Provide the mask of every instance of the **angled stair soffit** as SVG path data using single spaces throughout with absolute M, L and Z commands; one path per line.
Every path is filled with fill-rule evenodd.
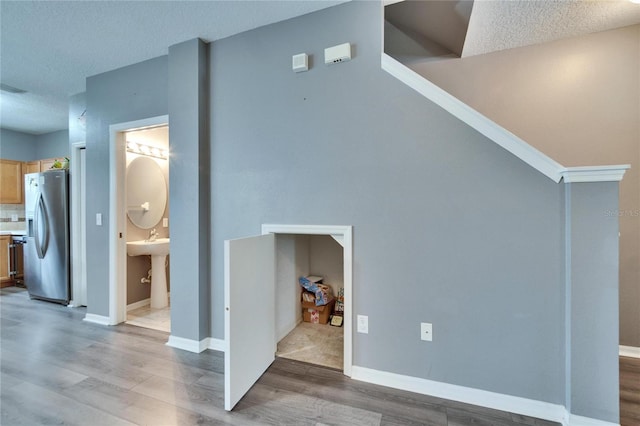
M 481 19 L 476 19 L 476 14 L 481 15 L 486 19 L 487 11 L 495 9 L 497 3 L 510 9 L 515 4 L 517 9 L 522 1 L 475 1 L 470 0 L 450 1 L 406 1 L 386 0 L 384 15 L 384 49 L 381 60 L 381 68 L 494 142 L 557 183 L 564 179 L 564 183 L 585 182 L 620 181 L 629 165 L 574 167 L 566 167 L 555 161 L 503 127 L 494 122 L 479 112 L 431 82 L 405 65 L 415 60 L 439 60 L 471 54 L 487 53 L 476 48 L 469 50 L 470 26 L 477 26 Z M 582 14 L 586 10 L 573 0 L 568 0 L 563 9 Z M 610 16 L 619 17 L 619 9 L 626 9 L 627 5 L 620 7 L 616 4 Z M 431 24 L 430 30 L 420 29 L 420 22 L 426 22 Z M 533 44 L 518 40 L 519 45 Z M 640 22 L 640 6 L 636 17 Z M 485 44 L 482 49 L 489 49 Z

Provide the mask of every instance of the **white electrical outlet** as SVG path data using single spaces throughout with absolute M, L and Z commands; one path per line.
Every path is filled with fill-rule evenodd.
M 368 334 L 368 316 L 361 315 L 357 315 L 357 332 L 361 333 Z
M 168 218 L 163 218 L 162 222 L 162 226 L 164 227 L 168 227 L 169 225 Z
M 96 225 L 98 226 L 102 226 L 102 214 L 100 213 L 96 213 Z
M 421 340 L 428 341 L 432 341 L 432 324 L 430 323 L 421 323 Z
M 11 222 L 18 222 L 18 214 L 11 214 Z

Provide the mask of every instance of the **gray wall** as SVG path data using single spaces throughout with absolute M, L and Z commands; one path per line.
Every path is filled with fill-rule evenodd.
M 6 129 L 0 129 L 0 158 L 21 161 L 30 161 L 35 159 L 37 148 L 37 136 L 14 131 Z
M 298 281 L 298 277 L 309 275 L 309 255 L 310 249 L 309 245 L 310 237 L 305 235 L 290 235 L 280 234 L 275 237 L 276 251 L 276 296 L 275 303 L 276 331 L 278 341 L 285 337 L 302 319 L 301 303 L 300 298 L 301 291 Z
M 565 219 L 565 186 L 556 184 L 379 69 L 382 13 L 377 2 L 353 2 L 228 38 L 206 47 L 197 39 L 170 47 L 168 60 L 165 56 L 87 79 L 88 257 L 88 312 L 108 316 L 108 226 L 94 226 L 95 213 L 102 212 L 105 225 L 109 222 L 109 124 L 166 114 L 170 110 L 171 168 L 172 263 L 180 268 L 172 297 L 172 335 L 189 339 L 224 338 L 223 240 L 259 234 L 262 223 L 354 225 L 354 314 L 369 315 L 369 334 L 354 334 L 354 365 L 559 404 L 575 405 L 577 413 L 615 422 L 617 390 L 610 381 L 581 380 L 588 367 L 610 374 L 616 345 L 606 334 L 617 311 L 611 290 L 618 251 L 610 239 L 615 230 L 593 211 L 602 204 L 590 205 Z M 322 65 L 323 48 L 348 41 L 353 44 L 354 60 L 336 66 Z M 593 197 L 612 209 L 611 186 L 586 185 L 583 200 Z M 290 70 L 291 55 L 304 51 L 312 55 L 312 69 L 297 75 Z M 588 309 L 601 314 L 603 326 L 589 342 L 583 339 L 591 323 L 581 321 Z M 434 324 L 434 342 L 419 341 L 419 322 Z M 580 266 L 607 265 L 598 275 L 576 274 Z M 589 244 L 594 249 L 571 254 L 573 244 Z M 584 349 L 592 363 L 580 365 L 577 358 Z M 608 288 L 600 292 L 596 285 L 606 279 Z M 610 391 L 608 398 L 596 398 L 603 389 Z M 567 296 L 576 287 L 584 291 Z
M 37 144 L 36 157 L 31 160 L 41 159 L 70 157 L 69 140 L 69 130 L 62 130 L 54 132 L 48 133 L 37 136 Z
M 208 237 L 210 233 L 210 184 L 208 98 L 208 48 L 202 40 L 195 39 L 169 47 L 169 130 L 171 144 L 170 173 L 171 254 L 173 264 L 171 281 L 179 284 L 171 298 L 171 321 L 172 335 L 198 341 L 210 337 L 209 319 L 210 315 L 210 253 Z
M 568 297 L 571 302 L 570 320 L 571 325 L 568 338 L 570 368 L 568 372 L 570 379 L 567 385 L 571 392 L 567 404 L 572 413 L 615 423 L 619 420 L 618 342 L 618 244 L 618 217 L 614 213 L 618 205 L 618 183 L 605 182 L 592 184 L 577 183 L 566 185 L 567 201 L 571 203 L 567 212 L 568 262 L 567 266 L 569 290 Z
M 87 287 L 87 313 L 105 316 L 109 315 L 109 223 L 109 176 L 110 170 L 109 147 L 109 126 L 113 124 L 143 119 L 168 114 L 167 95 L 168 74 L 167 57 L 164 56 L 88 78 L 86 96 L 87 119 L 86 152 L 87 172 Z M 103 214 L 103 226 L 96 226 L 95 218 L 97 213 Z
M 323 276 L 324 280 L 323 283 L 330 286 L 333 290 L 335 296 L 337 296 L 338 292 L 344 285 L 344 273 L 343 248 L 331 236 L 325 235 L 315 235 L 310 237 L 309 270 L 309 274 Z
M 39 135 L 33 135 L 0 128 L 1 133 L 0 136 L 1 141 L 0 158 L 24 161 L 30 161 L 57 157 L 61 158 L 69 156 L 69 132 L 66 130 L 62 130 Z
M 640 25 L 634 26 L 468 58 L 440 61 L 413 58 L 410 66 L 433 82 L 522 138 L 527 142 L 566 166 L 579 166 L 601 164 L 632 164 L 620 186 L 620 232 L 620 344 L 640 348 L 640 197 Z M 388 46 L 395 57 L 396 46 Z
M 557 185 L 380 70 L 381 15 L 379 3 L 354 2 L 215 42 L 211 47 L 212 199 L 212 328 L 214 337 L 223 339 L 223 240 L 258 234 L 262 223 L 354 225 L 354 314 L 369 315 L 369 334 L 354 335 L 354 365 L 557 403 L 564 402 L 564 329 L 564 304 L 561 190 Z M 346 41 L 353 44 L 354 60 L 329 67 L 323 64 L 323 49 Z M 290 71 L 291 55 L 302 52 L 313 55 L 311 71 L 299 74 Z M 429 344 L 419 340 L 419 322 L 433 322 L 435 341 Z
M 69 122 L 68 126 L 69 130 L 69 142 L 71 143 L 82 142 L 86 140 L 86 120 L 87 116 L 86 109 L 86 95 L 84 92 L 71 96 L 69 99 Z M 79 119 L 84 113 L 85 123 L 83 124 Z

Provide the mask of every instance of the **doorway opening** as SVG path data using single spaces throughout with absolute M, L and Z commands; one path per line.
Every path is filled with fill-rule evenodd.
M 276 284 L 275 307 L 276 329 L 276 356 L 297 360 L 341 370 L 350 377 L 351 366 L 352 334 L 351 314 L 352 298 L 352 264 L 351 227 L 295 225 L 262 225 L 262 234 L 275 234 Z M 325 306 L 323 312 L 318 312 L 323 307 L 311 308 L 302 306 L 302 288 L 299 284 L 299 278 L 309 276 L 322 277 L 322 283 L 331 289 L 334 301 Z M 342 314 L 342 322 L 340 326 L 332 326 L 330 322 L 322 324 L 334 313 Z M 342 312 L 336 312 L 335 301 L 339 298 L 342 305 Z
M 71 152 L 71 191 L 72 195 L 71 200 L 71 236 L 72 240 L 71 249 L 72 293 L 73 298 L 68 306 L 78 307 L 87 305 L 87 285 L 86 262 L 86 143 L 82 141 L 72 143 Z
M 281 234 L 290 235 L 328 235 L 342 246 L 344 302 L 343 327 L 343 374 L 350 377 L 352 369 L 352 279 L 353 263 L 352 226 L 296 225 L 262 225 L 262 235 L 231 240 L 225 240 L 224 263 L 225 325 L 225 410 L 232 410 L 237 403 L 273 362 L 277 351 L 277 344 L 281 337 L 297 325 L 295 320 L 291 321 L 287 331 L 287 321 L 281 320 L 279 324 L 276 319 L 276 237 Z M 293 288 L 293 298 L 298 290 L 293 282 L 289 289 Z
M 109 323 L 113 325 L 125 322 L 138 326 L 170 332 L 170 309 L 167 277 L 168 255 L 158 252 L 158 247 L 150 248 L 153 243 L 169 250 L 168 184 L 169 162 L 168 116 L 160 116 L 147 119 L 110 125 L 111 159 L 110 192 L 110 260 L 109 297 Z M 154 306 L 152 299 L 166 302 Z M 161 289 L 159 298 L 153 296 Z
M 276 256 L 276 322 L 277 344 L 276 356 L 342 370 L 343 364 L 344 329 L 343 328 L 344 278 L 343 246 L 329 235 L 301 235 L 279 234 L 275 236 Z M 300 283 L 301 279 L 312 280 L 305 284 L 310 290 L 323 292 L 316 306 L 316 293 L 305 290 Z

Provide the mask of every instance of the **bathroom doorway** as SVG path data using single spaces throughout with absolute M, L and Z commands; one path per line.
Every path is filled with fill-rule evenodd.
M 110 240 L 109 323 L 113 325 L 126 322 L 132 325 L 170 332 L 170 286 L 168 269 L 169 259 L 169 161 L 168 116 L 160 116 L 142 120 L 117 124 L 110 126 L 111 164 L 110 191 L 111 195 L 109 227 L 113 230 Z
M 169 166 L 168 162 L 169 140 L 169 129 L 167 125 L 161 126 L 125 131 L 126 149 L 126 173 L 125 184 L 127 201 L 125 208 L 127 217 L 126 234 L 127 243 L 134 242 L 160 243 L 169 237 L 169 205 L 168 198 Z M 159 330 L 170 333 L 170 283 L 168 271 L 168 255 L 163 254 L 145 255 L 135 255 L 128 249 L 126 260 L 127 279 L 126 284 L 126 324 Z M 154 264 L 154 256 L 163 257 Z

